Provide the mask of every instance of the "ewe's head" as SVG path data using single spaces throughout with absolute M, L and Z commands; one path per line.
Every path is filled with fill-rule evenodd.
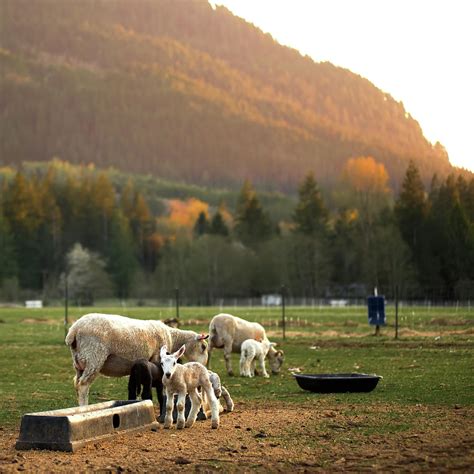
M 169 379 L 173 374 L 176 369 L 177 362 L 179 358 L 183 355 L 186 349 L 184 344 L 179 350 L 172 354 L 169 353 L 166 345 L 161 348 L 160 353 L 161 365 L 163 372 L 164 376 Z
M 210 336 L 207 334 L 197 334 L 193 340 L 186 343 L 186 358 L 190 361 L 200 362 L 201 364 L 206 365 L 208 361 L 208 344 L 207 340 Z
M 271 343 L 271 346 L 268 352 L 268 356 L 269 364 L 272 374 L 277 375 L 279 372 L 284 360 L 284 352 L 281 350 L 276 350 L 274 347 L 275 343 Z

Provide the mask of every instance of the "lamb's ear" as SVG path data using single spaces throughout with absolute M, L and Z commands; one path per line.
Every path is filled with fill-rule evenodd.
M 270 342 L 270 347 L 273 347 L 277 346 L 277 343 L 273 342 Z
M 200 341 L 203 340 L 207 339 L 209 338 L 209 334 L 204 334 L 202 333 L 196 336 L 196 340 Z
M 163 345 L 160 350 L 160 357 L 163 358 L 163 356 L 166 356 L 168 352 L 167 346 L 165 345 Z
M 184 345 L 182 345 L 180 349 L 178 351 L 173 354 L 176 359 L 178 359 L 183 356 L 184 352 L 185 354 L 186 346 Z

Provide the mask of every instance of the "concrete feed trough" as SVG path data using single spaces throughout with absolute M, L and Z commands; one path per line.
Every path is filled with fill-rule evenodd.
M 16 444 L 16 449 L 43 449 L 67 451 L 74 451 L 89 443 L 99 441 L 112 436 L 117 433 L 123 433 L 154 428 L 159 426 L 155 419 L 152 400 L 144 401 L 112 401 L 84 406 L 50 411 L 26 414 L 22 418 L 19 438 Z

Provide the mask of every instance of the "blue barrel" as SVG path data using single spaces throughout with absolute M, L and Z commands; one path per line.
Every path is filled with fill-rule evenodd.
M 385 311 L 385 300 L 384 296 L 370 296 L 367 298 L 368 310 L 368 321 L 370 325 L 381 326 L 386 324 Z

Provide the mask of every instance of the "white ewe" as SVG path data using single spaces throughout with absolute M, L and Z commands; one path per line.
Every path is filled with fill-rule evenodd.
M 160 355 L 160 348 L 165 345 L 172 350 L 176 350 L 184 345 L 186 350 L 182 352 L 188 360 L 201 362 L 206 365 L 208 357 L 207 335 L 198 334 L 192 331 L 186 331 L 169 327 L 160 321 L 150 320 L 138 320 L 116 315 L 93 313 L 83 316 L 74 323 L 69 330 L 65 341 L 70 348 L 76 375 L 74 379 L 74 384 L 78 397 L 79 405 L 87 405 L 90 386 L 99 374 L 116 377 L 128 376 L 135 361 L 139 359 L 145 359 L 158 364 Z
M 209 330 L 210 339 L 209 348 L 209 359 L 213 348 L 224 348 L 224 356 L 227 370 L 229 375 L 233 375 L 231 360 L 231 352 L 240 354 L 242 342 L 248 339 L 252 339 L 261 341 L 268 340 L 264 328 L 259 323 L 251 322 L 245 320 L 229 314 L 222 313 L 213 317 L 210 323 Z M 278 374 L 284 359 L 284 354 L 282 350 L 277 350 L 271 346 L 267 354 L 270 367 L 273 374 Z

